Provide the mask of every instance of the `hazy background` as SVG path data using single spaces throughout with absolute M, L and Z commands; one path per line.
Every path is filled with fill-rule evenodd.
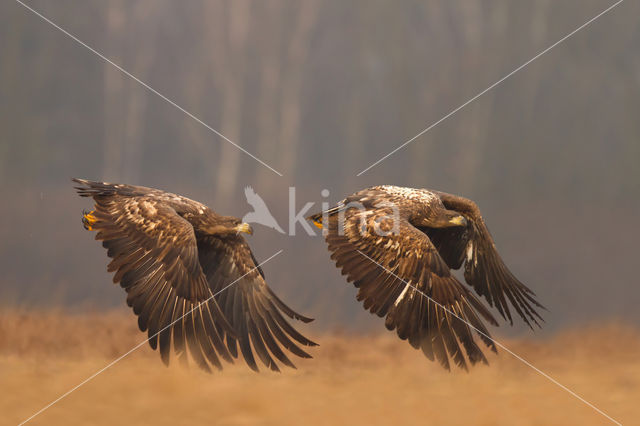
M 320 191 L 327 187 L 332 203 L 361 188 L 381 183 L 440 189 L 477 200 L 507 264 L 521 280 L 534 289 L 548 309 L 544 333 L 569 326 L 615 319 L 640 325 L 638 269 L 640 191 L 640 4 L 629 0 L 362 176 L 356 174 L 610 5 L 612 1 L 367 1 L 136 1 L 29 1 L 30 5 L 285 175 L 279 177 L 18 4 L 7 0 L 0 8 L 0 304 L 27 308 L 106 309 L 125 306 L 123 290 L 111 283 L 105 251 L 80 225 L 81 210 L 91 205 L 74 194 L 69 179 L 74 176 L 164 188 L 202 201 L 221 213 L 242 217 L 249 210 L 242 189 L 249 184 L 264 198 L 283 227 L 287 226 L 288 186 L 296 186 L 298 208 L 308 201 L 323 202 Z M 257 225 L 250 243 L 260 261 L 282 248 L 285 252 L 264 267 L 270 285 L 293 307 L 316 318 L 315 330 L 380 330 L 382 322 L 361 309 L 354 290 L 335 269 L 322 239 L 307 236 L 300 227 L 294 238 Z

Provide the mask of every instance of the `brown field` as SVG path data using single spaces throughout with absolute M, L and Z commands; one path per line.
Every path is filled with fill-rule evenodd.
M 468 373 L 459 370 L 448 373 L 396 338 L 390 332 L 376 336 L 361 336 L 338 334 L 314 335 L 321 346 L 311 351 L 315 359 L 297 362 L 298 370 L 287 369 L 281 374 L 266 372 L 255 374 L 239 362 L 213 375 L 175 365 L 165 369 L 157 354 L 145 345 L 32 420 L 32 424 L 113 424 L 117 423 L 167 425 L 212 423 L 233 425 L 258 424 L 505 424 L 611 424 L 606 418 L 503 351 L 498 355 L 489 355 L 490 367 L 476 367 Z M 0 373 L 2 388 L 0 404 L 2 422 L 16 425 L 136 345 L 144 338 L 131 315 L 121 312 L 74 315 L 55 312 L 6 311 L 0 314 Z M 640 424 L 640 335 L 637 330 L 618 324 L 610 324 L 602 327 L 567 331 L 547 339 L 507 340 L 501 342 L 623 424 Z

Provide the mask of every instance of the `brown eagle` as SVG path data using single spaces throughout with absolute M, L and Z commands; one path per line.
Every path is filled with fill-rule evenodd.
M 127 302 L 137 316 L 140 331 L 148 331 L 150 347 L 159 349 L 162 360 L 168 365 L 172 345 L 180 360 L 186 361 L 187 348 L 193 359 L 203 370 L 210 371 L 210 365 L 222 369 L 221 358 L 229 362 L 238 357 L 238 346 L 249 368 L 259 370 L 253 352 L 271 370 L 280 371 L 274 358 L 285 365 L 295 368 L 282 348 L 302 358 L 311 357 L 294 342 L 307 346 L 317 345 L 293 328 L 282 314 L 306 323 L 313 320 L 297 313 L 282 302 L 267 285 L 263 273 L 241 233 L 252 233 L 252 228 L 235 217 L 219 215 L 203 204 L 175 194 L 145 187 L 72 179 L 81 186 L 74 187 L 80 196 L 94 198 L 96 210 L 82 214 L 85 229 L 97 231 L 96 239 L 101 240 L 111 260 L 107 269 L 115 273 L 113 280 L 127 291 Z
M 497 251 L 493 240 L 475 203 L 465 198 L 433 190 L 405 188 L 385 185 L 362 190 L 346 198 L 335 207 L 309 217 L 323 232 L 333 259 L 344 276 L 358 288 L 357 298 L 370 312 L 386 318 L 385 325 L 390 330 L 395 329 L 400 338 L 421 349 L 430 360 L 437 359 L 443 367 L 450 369 L 449 357 L 461 368 L 467 369 L 467 363 L 461 347 L 472 365 L 480 361 L 486 364 L 487 360 L 473 338 L 474 331 L 486 345 L 495 352 L 496 347 L 482 319 L 497 326 L 497 321 L 479 299 L 450 272 L 464 267 L 464 277 L 467 283 L 505 318 L 512 324 L 511 308 L 531 327 L 542 319 L 534 307 L 545 309 L 536 300 L 533 292 L 519 281 L 507 268 Z

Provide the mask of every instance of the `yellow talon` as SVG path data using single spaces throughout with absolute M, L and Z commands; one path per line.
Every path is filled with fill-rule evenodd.
M 317 228 L 322 229 L 323 227 L 323 226 L 320 220 L 313 220 L 313 223 Z
M 96 212 L 93 210 L 89 212 L 83 211 L 83 216 L 82 221 L 84 228 L 90 231 L 94 230 L 93 229 L 93 225 L 97 222 L 97 218 L 92 214 Z

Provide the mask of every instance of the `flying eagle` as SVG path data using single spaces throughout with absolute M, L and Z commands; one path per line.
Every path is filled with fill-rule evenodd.
M 219 215 L 203 204 L 178 195 L 151 188 L 72 179 L 80 185 L 75 188 L 80 196 L 94 198 L 95 210 L 82 214 L 85 229 L 97 231 L 96 239 L 101 240 L 111 260 L 107 269 L 115 273 L 113 280 L 127 291 L 127 302 L 137 316 L 140 330 L 148 332 L 150 347 L 158 348 L 163 362 L 168 365 L 172 346 L 179 359 L 186 362 L 187 349 L 198 366 L 209 372 L 212 366 L 222 369 L 221 359 L 231 362 L 238 357 L 238 347 L 249 367 L 257 372 L 258 366 L 254 354 L 271 370 L 280 371 L 275 359 L 285 365 L 296 368 L 282 348 L 302 358 L 311 356 L 297 345 L 313 346 L 317 345 L 299 333 L 282 315 L 305 322 L 313 320 L 297 313 L 281 301 L 267 285 L 262 271 L 241 233 L 252 233 L 252 228 L 235 217 Z
M 405 188 L 385 185 L 362 190 L 346 198 L 335 207 L 309 217 L 323 232 L 333 259 L 344 276 L 358 288 L 357 299 L 363 302 L 364 308 L 384 319 L 387 329 L 396 331 L 400 338 L 408 341 L 416 349 L 420 348 L 430 360 L 436 359 L 445 369 L 450 369 L 450 358 L 460 367 L 468 369 L 461 345 L 471 365 L 479 362 L 488 363 L 473 337 L 475 331 L 486 346 L 496 353 L 496 347 L 483 321 L 498 326 L 497 322 L 485 305 L 450 272 L 464 267 L 464 280 L 512 325 L 512 309 L 531 327 L 543 320 L 534 308 L 544 308 L 536 301 L 534 293 L 509 271 L 497 251 L 493 240 L 475 203 L 465 198 L 433 190 Z

